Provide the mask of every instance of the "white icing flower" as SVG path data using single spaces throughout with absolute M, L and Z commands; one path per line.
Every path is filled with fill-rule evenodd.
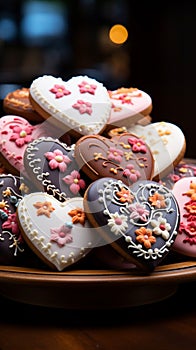
M 110 214 L 110 219 L 108 219 L 108 226 L 110 226 L 112 232 L 116 235 L 124 233 L 127 229 L 128 227 L 127 220 L 127 216 L 123 215 L 119 215 L 117 211 L 116 213 L 112 214 Z
M 163 239 L 167 240 L 169 237 L 169 231 L 171 230 L 171 226 L 170 225 L 166 220 L 166 219 L 160 216 L 158 219 L 159 220 L 153 220 L 152 219 L 151 224 L 154 228 L 152 233 L 158 236 L 162 236 Z

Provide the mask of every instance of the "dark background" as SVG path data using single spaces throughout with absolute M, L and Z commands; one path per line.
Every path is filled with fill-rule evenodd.
M 195 107 L 196 99 L 195 76 L 195 67 L 196 57 L 195 53 L 196 33 L 195 23 L 196 19 L 195 1 L 139 1 L 111 0 L 103 1 L 99 0 L 41 1 L 6 0 L 0 2 L 0 95 L 1 103 L 6 93 L 20 86 L 29 87 L 33 79 L 44 74 L 49 74 L 67 79 L 74 75 L 86 74 L 104 83 L 107 88 L 112 90 L 122 86 L 129 87 L 136 87 L 146 92 L 151 96 L 153 104 L 152 121 L 168 121 L 177 125 L 182 129 L 185 135 L 187 144 L 186 157 L 195 158 Z M 129 32 L 128 40 L 122 45 L 111 44 L 108 39 L 109 28 L 116 23 L 124 24 Z

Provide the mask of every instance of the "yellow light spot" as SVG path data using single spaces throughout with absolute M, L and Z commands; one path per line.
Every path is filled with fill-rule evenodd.
M 117 24 L 113 26 L 112 26 L 109 32 L 109 37 L 112 42 L 116 44 L 122 44 L 127 40 L 128 36 L 128 32 L 126 28 L 123 25 Z

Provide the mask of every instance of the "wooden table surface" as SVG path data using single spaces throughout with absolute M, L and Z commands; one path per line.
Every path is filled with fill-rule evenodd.
M 172 296 L 164 300 L 151 304 L 118 310 L 95 310 L 81 311 L 50 308 L 28 305 L 11 301 L 2 297 L 0 299 L 0 350 L 92 350 L 140 350 L 151 349 L 166 350 L 170 349 L 175 350 L 196 350 L 196 282 L 188 282 L 190 283 L 180 285 L 176 293 Z

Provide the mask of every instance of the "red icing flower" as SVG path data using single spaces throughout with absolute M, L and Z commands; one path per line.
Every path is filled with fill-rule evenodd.
M 55 84 L 54 87 L 49 90 L 50 92 L 54 93 L 56 98 L 60 98 L 67 95 L 71 94 L 71 92 L 65 88 L 65 86 L 57 84 Z
M 65 176 L 62 180 L 67 184 L 70 185 L 70 189 L 72 193 L 76 194 L 81 190 L 79 189 L 84 189 L 86 185 L 84 180 L 82 179 L 80 179 L 80 173 L 78 172 L 79 171 L 73 170 L 70 175 Z
M 133 104 L 133 103 L 131 98 L 132 97 L 127 94 L 121 94 L 123 95 L 119 96 L 119 100 L 121 100 L 121 103 L 123 104 L 127 103 L 125 104 Z
M 190 237 L 195 236 L 196 236 L 196 221 L 194 220 L 190 222 L 187 225 L 182 222 L 180 223 L 179 232 L 180 233 L 184 232 L 186 234 Z
M 93 84 L 89 84 L 88 82 L 84 81 L 80 84 L 78 84 L 78 86 L 80 89 L 80 93 L 86 93 L 86 92 L 94 95 L 95 93 L 95 89 L 96 91 L 97 86 Z
M 145 142 L 141 139 L 136 138 L 134 137 L 130 137 L 128 140 L 129 143 L 132 147 L 132 151 L 135 152 L 139 152 L 146 153 L 147 149 L 146 148 Z
M 185 202 L 184 209 L 190 214 L 185 215 L 187 214 L 183 215 L 186 217 L 189 215 L 196 215 L 196 201 L 194 200 L 192 200 L 190 201 L 186 203 Z
M 82 100 L 79 100 L 74 104 L 71 106 L 76 109 L 80 112 L 80 114 L 88 113 L 87 114 L 91 115 L 92 113 L 92 104 L 90 102 L 86 102 Z
M 12 234 L 19 235 L 20 233 L 19 227 L 18 226 L 16 213 L 14 213 L 9 215 L 7 220 L 2 224 L 2 228 L 5 229 L 11 230 Z
M 32 141 L 33 140 L 31 136 L 32 132 L 34 128 L 34 127 L 29 125 L 29 126 L 24 127 L 11 125 L 10 128 L 13 132 L 9 139 L 10 141 L 14 141 L 15 143 L 18 147 L 22 147 L 23 145 L 28 143 Z

